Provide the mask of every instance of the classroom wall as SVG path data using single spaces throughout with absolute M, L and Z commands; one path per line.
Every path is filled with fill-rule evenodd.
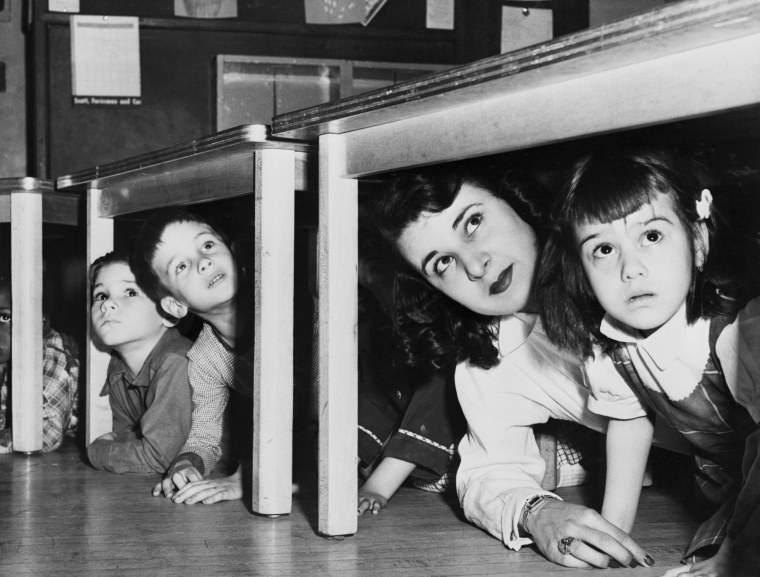
M 0 79 L 0 177 L 15 177 L 27 175 L 26 123 L 24 37 L 22 26 L 22 0 L 4 0 L 3 8 L 0 12 L 0 62 L 4 63 L 4 79 Z
M 589 21 L 590 27 L 593 27 L 630 17 L 665 5 L 674 0 L 589 0 Z

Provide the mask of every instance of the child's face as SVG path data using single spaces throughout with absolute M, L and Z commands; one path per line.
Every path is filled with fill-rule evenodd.
M 203 316 L 233 305 L 237 289 L 238 280 L 236 263 L 228 247 L 208 225 L 196 222 L 182 222 L 169 225 L 164 231 L 152 263 L 153 268 L 161 281 L 175 299 L 185 305 L 190 311 Z
M 155 340 L 171 323 L 159 314 L 155 304 L 138 286 L 130 267 L 125 263 L 114 263 L 105 266 L 100 270 L 94 282 L 92 294 L 91 317 L 92 328 L 105 345 L 118 351 L 135 344 L 139 345 L 149 340 Z
M 469 309 L 480 314 L 497 316 L 515 313 L 524 310 L 529 300 L 538 252 L 537 237 L 532 227 L 522 220 L 509 204 L 482 188 L 465 183 L 450 207 L 439 213 L 423 213 L 420 218 L 405 229 L 397 244 L 402 256 L 434 287 Z
M 625 218 L 608 223 L 589 223 L 576 227 L 576 236 L 584 269 L 595 295 L 606 312 L 618 321 L 645 332 L 657 329 L 669 320 L 686 300 L 692 281 L 692 246 L 683 225 L 676 214 L 670 196 L 658 193 L 653 201 Z
M 7 284 L 0 286 L 0 364 L 4 364 L 9 362 L 11 358 L 11 322 L 12 318 L 11 297 L 11 287 Z

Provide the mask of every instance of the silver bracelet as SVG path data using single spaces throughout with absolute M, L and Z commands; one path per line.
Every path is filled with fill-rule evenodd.
M 550 494 L 539 494 L 528 499 L 523 507 L 520 521 L 518 524 L 519 533 L 529 537 L 531 535 L 526 526 L 528 515 L 532 513 L 537 512 L 545 505 L 548 499 L 553 499 L 558 500 L 558 497 Z

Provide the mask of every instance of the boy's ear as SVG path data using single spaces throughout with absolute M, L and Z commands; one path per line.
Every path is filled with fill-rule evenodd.
M 168 316 L 160 315 L 162 319 L 162 323 L 164 327 L 169 328 L 176 327 L 174 326 L 178 325 L 180 319 L 177 318 L 172 316 Z
M 695 241 L 695 249 L 696 267 L 702 267 L 706 261 L 709 253 L 709 234 L 707 224 L 703 221 L 698 223 L 698 229 L 699 233 Z
M 163 310 L 168 314 L 178 319 L 184 318 L 188 312 L 187 306 L 181 303 L 171 296 L 166 296 L 161 299 L 160 303 Z

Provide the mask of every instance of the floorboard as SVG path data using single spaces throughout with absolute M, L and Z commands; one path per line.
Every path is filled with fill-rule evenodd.
M 291 516 L 273 519 L 252 515 L 245 500 L 211 505 L 178 505 L 149 493 L 158 477 L 108 474 L 92 470 L 74 446 L 67 446 L 59 452 L 38 456 L 0 455 L 0 575 L 155 576 L 206 576 L 251 575 L 271 577 L 315 575 L 393 577 L 510 575 L 516 577 L 609 575 L 647 577 L 661 575 L 665 568 L 676 566 L 696 523 L 680 493 L 667 486 L 644 489 L 635 536 L 657 560 L 656 568 L 617 569 L 613 571 L 564 569 L 545 560 L 529 547 L 516 553 L 464 520 L 454 498 L 403 487 L 380 515 L 360 518 L 358 534 L 341 539 L 325 539 L 316 534 L 317 512 L 316 494 L 308 479 L 317 477 L 315 471 L 301 472 Z M 560 489 L 561 496 L 573 502 L 589 502 L 589 488 Z

